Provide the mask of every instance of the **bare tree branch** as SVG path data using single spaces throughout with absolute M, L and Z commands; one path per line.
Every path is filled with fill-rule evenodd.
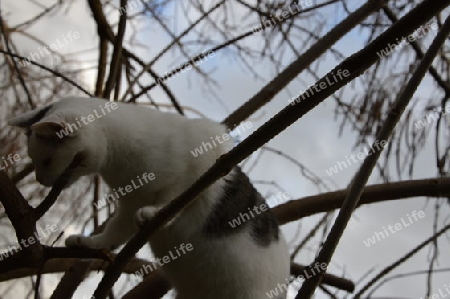
M 328 265 L 332 257 L 341 237 L 354 210 L 357 206 L 364 188 L 375 166 L 378 159 L 381 155 L 382 149 L 374 152 L 364 160 L 359 170 L 350 185 L 348 193 L 337 218 L 319 254 L 314 262 L 320 264 L 324 263 Z M 417 89 L 441 47 L 450 33 L 450 17 L 449 17 L 418 66 L 402 93 L 398 97 L 387 118 L 376 137 L 376 142 L 386 141 L 389 140 L 407 105 Z M 323 272 L 321 272 L 306 280 L 295 299 L 310 298 L 319 284 L 323 276 Z M 410 27 L 411 21 L 408 17 L 417 14 L 424 14 L 424 9 L 427 8 L 424 1 L 424 6 L 419 5 L 408 14 L 396 23 L 399 27 Z M 389 30 L 393 29 L 395 25 L 385 32 L 386 36 Z M 428 19 L 422 19 L 417 22 L 424 22 Z M 431 18 L 433 14 L 427 16 Z M 374 142 L 372 150 L 376 143 Z M 450 4 L 449 0 L 446 5 Z M 383 34 L 380 38 L 383 38 Z
M 252 114 L 268 102 L 294 79 L 313 62 L 330 48 L 334 44 L 358 24 L 372 13 L 382 7 L 385 1 L 374 0 L 370 0 L 334 27 L 323 37 L 315 44 L 293 62 L 270 82 L 266 85 L 256 94 L 244 104 L 222 121 L 227 127 L 233 128 Z
M 353 298 L 356 299 L 360 299 L 363 294 L 375 283 L 384 276 L 400 265 L 413 256 L 427 245 L 432 242 L 438 238 L 444 233 L 450 229 L 450 224 L 447 224 L 435 234 L 421 243 L 416 247 L 405 255 L 400 259 L 395 262 L 384 269 L 378 274 L 359 291 Z
M 430 5 L 429 0 L 425 0 L 422 4 L 420 13 L 416 10 L 404 17 L 368 46 L 350 57 L 340 64 L 316 84 L 325 83 L 328 88 L 320 90 L 306 101 L 302 101 L 293 106 L 287 107 L 280 112 L 228 153 L 220 157 L 215 164 L 190 187 L 186 191 L 163 208 L 127 243 L 103 278 L 94 294 L 97 299 L 104 299 L 121 272 L 121 269 L 127 262 L 146 242 L 148 238 L 173 217 L 193 201 L 198 194 L 213 183 L 219 178 L 229 172 L 233 166 L 240 162 L 258 148 L 278 134 L 337 90 L 362 73 L 379 59 L 377 52 L 387 47 L 390 42 L 395 42 L 396 38 L 410 34 L 418 26 L 446 7 L 450 1 L 441 2 L 437 5 Z M 345 70 L 349 71 L 349 76 L 331 86 L 326 82 L 338 70 Z M 372 4 L 379 2 L 373 0 Z
M 450 195 L 450 178 L 432 178 L 434 179 L 414 180 L 391 183 L 370 185 L 365 187 L 358 205 L 377 203 L 386 201 L 399 200 L 424 196 L 429 197 L 446 197 Z M 296 200 L 292 200 L 273 208 L 280 224 L 284 224 L 319 213 L 332 211 L 341 207 L 348 192 L 348 189 L 340 190 L 306 197 Z
M 119 66 L 122 62 L 122 50 L 124 34 L 125 34 L 127 16 L 126 11 L 121 14 L 119 22 L 119 27 L 117 35 L 114 42 L 114 48 L 109 70 L 109 76 L 106 83 L 103 93 L 103 98 L 109 99 L 110 95 L 115 83 L 116 83 L 121 75 L 119 71 Z M 127 0 L 120 0 L 120 7 L 126 7 L 127 4 Z

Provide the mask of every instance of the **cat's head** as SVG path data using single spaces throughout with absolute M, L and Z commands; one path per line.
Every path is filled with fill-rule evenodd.
M 28 154 L 33 162 L 37 181 L 43 185 L 48 187 L 53 185 L 57 179 L 70 164 L 75 156 L 81 152 L 83 159 L 75 169 L 69 181 L 68 186 L 76 181 L 79 177 L 99 172 L 104 160 L 105 150 L 102 146 L 102 134 L 95 134 L 95 127 L 93 124 L 85 127 L 79 126 L 80 121 L 77 121 L 81 114 L 75 110 L 66 110 L 55 108 L 55 105 L 50 105 L 45 107 L 33 110 L 13 118 L 8 121 L 8 125 L 19 127 L 25 130 L 27 136 Z

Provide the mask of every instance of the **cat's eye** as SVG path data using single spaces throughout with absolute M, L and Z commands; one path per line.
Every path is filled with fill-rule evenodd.
M 43 163 L 43 167 L 47 168 L 48 167 L 50 166 L 51 162 L 51 158 L 46 158 L 48 159 L 45 159 Z

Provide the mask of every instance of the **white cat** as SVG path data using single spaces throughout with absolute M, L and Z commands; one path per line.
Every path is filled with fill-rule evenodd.
M 114 248 L 126 242 L 138 229 L 139 225 L 153 216 L 157 209 L 174 199 L 198 179 L 218 158 L 232 147 L 232 141 L 213 142 L 213 138 L 228 133 L 224 126 L 206 119 L 189 119 L 182 116 L 124 103 L 111 103 L 101 99 L 68 98 L 39 109 L 28 112 L 9 121 L 10 125 L 26 128 L 28 138 L 28 152 L 35 166 L 37 181 L 46 186 L 52 186 L 77 153 L 83 153 L 85 158 L 75 170 L 70 183 L 74 182 L 81 176 L 98 173 L 113 191 L 123 190 L 133 180 L 138 181 L 146 173 L 154 173 L 154 179 L 141 184 L 129 192 L 122 192 L 117 201 L 119 207 L 102 233 L 88 237 L 77 235 L 70 236 L 66 241 L 67 246 L 82 246 L 94 248 Z M 162 258 L 184 244 L 191 244 L 192 249 L 164 264 L 161 269 L 176 290 L 178 299 L 262 299 L 279 284 L 285 283 L 289 275 L 289 262 L 287 246 L 279 230 L 276 219 L 270 210 L 257 213 L 254 207 L 265 205 L 265 201 L 253 187 L 237 166 L 227 175 L 208 188 L 186 209 L 168 225 L 155 234 L 149 241 L 155 257 Z M 208 142 L 212 145 L 201 155 L 195 157 L 190 152 Z M 235 218 L 243 220 L 241 225 L 230 225 Z M 285 298 L 286 294 L 280 294 L 280 298 Z

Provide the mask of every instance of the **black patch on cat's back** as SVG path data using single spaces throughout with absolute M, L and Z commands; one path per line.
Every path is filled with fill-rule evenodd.
M 221 238 L 236 233 L 240 233 L 245 229 L 248 231 L 250 236 L 255 243 L 263 247 L 269 246 L 271 242 L 279 240 L 279 229 L 277 220 L 275 216 L 268 206 L 264 199 L 253 186 L 246 175 L 237 167 L 232 172 L 231 179 L 225 178 L 226 184 L 219 198 L 213 207 L 212 211 L 206 221 L 204 232 L 211 238 Z M 264 205 L 267 210 L 262 212 L 260 207 Z M 238 226 L 235 220 L 238 220 L 242 223 Z M 257 207 L 258 214 L 253 208 Z M 230 222 L 236 225 L 234 228 Z

